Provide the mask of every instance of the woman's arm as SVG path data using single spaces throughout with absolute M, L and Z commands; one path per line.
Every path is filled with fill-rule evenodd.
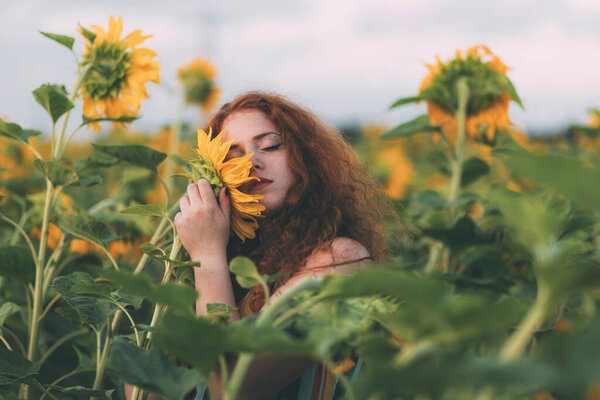
M 226 247 L 229 239 L 230 229 L 230 202 L 225 189 L 222 189 L 219 195 L 219 202 L 217 202 L 210 184 L 207 180 L 203 179 L 196 184 L 189 184 L 187 190 L 187 197 L 183 197 L 180 201 L 180 211 L 175 217 L 175 224 L 182 243 L 194 261 L 200 261 L 201 267 L 194 268 L 195 286 L 200 295 L 196 305 L 197 315 L 206 315 L 206 306 L 210 303 L 222 303 L 235 307 L 235 303 L 226 255 Z M 240 319 L 236 313 L 231 320 Z

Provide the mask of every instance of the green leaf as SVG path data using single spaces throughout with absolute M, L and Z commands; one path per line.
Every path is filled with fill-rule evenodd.
M 60 394 L 60 398 L 65 399 L 87 399 L 91 398 L 98 399 L 104 399 L 111 400 L 114 389 L 106 390 L 96 389 L 92 389 L 86 388 L 82 386 L 62 387 L 54 385 L 54 386 L 47 387 L 51 390 L 49 391 Z
M 105 286 L 93 282 L 92 276 L 84 272 L 75 272 L 71 274 L 57 277 L 52 281 L 51 285 L 61 296 L 77 313 L 80 319 L 83 324 L 91 325 L 100 331 L 107 322 L 108 317 L 117 310 L 117 306 L 108 300 L 101 298 L 106 292 Z M 92 289 L 94 285 L 98 286 L 97 290 Z
M 75 39 L 73 37 L 57 34 L 49 33 L 41 31 L 39 31 L 40 33 L 50 39 L 55 41 L 71 50 L 72 50 L 74 42 Z
M 127 214 L 141 215 L 162 217 L 166 215 L 166 212 L 163 204 L 149 204 L 145 205 L 140 205 L 120 210 L 120 213 Z
M 237 310 L 237 308 L 229 306 L 229 305 L 222 303 L 208 303 L 207 306 L 207 312 L 210 313 L 232 312 Z
M 87 187 L 94 186 L 94 185 L 102 183 L 102 179 L 101 175 L 96 174 L 92 175 L 90 174 L 78 173 L 78 182 L 81 187 Z
M 426 114 L 418 117 L 406 123 L 399 125 L 391 130 L 383 134 L 381 138 L 387 139 L 391 138 L 406 137 L 417 133 L 437 131 L 436 132 L 440 131 L 440 127 L 430 125 L 429 118 Z
M 451 248 L 455 250 L 474 245 L 491 242 L 495 239 L 495 231 L 491 230 L 487 232 L 483 232 L 471 218 L 465 215 L 457 220 L 453 226 L 449 229 L 429 228 L 422 229 L 423 234 L 445 243 Z
M 5 321 L 12 315 L 16 313 L 20 310 L 20 308 L 17 304 L 10 302 L 4 302 L 0 307 L 0 327 L 2 327 L 3 326 Z M 1 334 L 1 329 L 0 331 L 0 336 Z
M 465 186 L 488 174 L 490 171 L 489 165 L 478 157 L 472 157 L 464 162 L 461 177 L 461 186 Z
M 239 324 L 226 325 L 214 324 L 207 318 L 199 318 L 189 313 L 184 314 L 179 310 L 168 309 L 158 326 L 153 337 L 153 344 L 162 349 L 190 363 L 199 369 L 204 377 L 209 377 L 219 356 L 227 352 L 244 352 L 261 353 L 266 352 L 289 355 L 306 355 L 318 358 L 323 356 L 315 344 L 298 340 L 270 326 L 264 327 L 256 327 Z
M 186 394 L 203 381 L 198 371 L 184 367 L 178 367 L 170 363 L 167 357 L 154 350 L 144 350 L 117 336 L 113 343 L 107 365 L 108 369 L 113 370 L 120 380 L 136 385 L 147 391 L 152 392 L 173 400 L 181 400 L 185 398 Z
M 115 122 L 126 123 L 134 121 L 140 118 L 137 116 L 123 116 L 116 118 L 105 117 L 97 118 L 91 118 L 84 115 L 82 115 L 82 121 L 81 125 L 85 125 L 91 123 L 105 121 L 110 121 Z
M 413 103 L 422 100 L 420 96 L 414 96 L 412 97 L 407 97 L 401 98 L 395 101 L 389 108 L 390 109 L 391 109 L 407 104 Z
M 9 123 L 5 121 L 0 118 L 0 135 L 19 141 L 26 143 L 28 143 L 29 138 L 32 136 L 36 136 L 41 134 L 41 132 L 36 130 L 24 130 L 17 124 L 13 123 Z
M 328 299 L 340 299 L 376 295 L 393 296 L 401 299 L 406 297 L 410 298 L 429 299 L 435 302 L 443 292 L 443 288 L 440 282 L 430 281 L 419 279 L 404 272 L 390 269 L 383 266 L 379 266 L 376 268 L 371 268 L 359 270 L 350 276 L 344 276 L 336 274 L 327 275 L 323 278 L 319 296 Z
M 598 210 L 600 206 L 600 185 L 596 184 L 600 181 L 600 169 L 586 165 L 583 161 L 575 158 L 556 154 L 551 154 L 536 156 L 526 153 L 510 154 L 504 163 L 513 172 L 527 177 L 533 181 L 551 188 L 571 200 L 591 210 Z
M 436 209 L 440 209 L 445 208 L 447 204 L 446 200 L 442 198 L 438 191 L 432 190 L 425 190 L 415 194 L 415 199 L 424 206 Z
M 151 258 L 161 262 L 169 262 L 171 267 L 191 267 L 200 266 L 200 261 L 188 261 L 174 260 L 170 259 L 166 253 L 166 251 L 155 245 L 151 243 L 144 243 L 140 245 L 140 249 Z
M 63 85 L 55 85 L 45 84 L 33 91 L 34 98 L 49 114 L 52 120 L 53 124 L 64 114 L 74 108 L 74 104 L 69 100 L 68 95 Z
M 54 187 L 63 186 L 67 186 L 78 181 L 78 175 L 74 170 L 70 170 L 63 167 L 55 161 L 44 161 L 37 158 L 34 162 L 34 166 L 44 174 L 52 183 Z
M 177 165 L 181 167 L 187 167 L 187 161 L 182 157 L 176 154 L 170 154 L 169 156 L 173 162 Z
M 0 275 L 9 278 L 14 278 L 24 283 L 32 282 L 35 276 L 35 262 L 29 248 L 16 246 L 5 246 L 0 248 Z
M 173 282 L 167 282 L 161 285 L 154 283 L 148 276 L 124 271 L 103 270 L 102 276 L 118 285 L 132 294 L 142 297 L 147 300 L 171 307 L 184 310 L 189 313 L 193 313 L 193 307 L 198 296 L 197 292 L 192 288 L 180 285 Z
M 0 346 L 0 386 L 20 382 L 32 377 L 37 374 L 38 367 L 37 363 L 33 363 L 23 357 L 15 352 L 10 351 L 3 346 Z
M 61 230 L 79 238 L 87 240 L 105 248 L 104 242 L 116 237 L 111 228 L 104 222 L 90 215 L 77 215 L 61 214 L 57 216 L 57 224 Z
M 233 259 L 230 263 L 229 268 L 232 273 L 236 275 L 236 279 L 239 284 L 244 288 L 251 288 L 259 284 L 263 284 L 263 280 L 258 271 L 255 265 L 249 258 L 245 257 L 238 256 Z
M 96 36 L 96 34 L 91 31 L 80 25 L 80 30 L 81 34 L 89 41 L 90 45 L 91 43 L 92 45 L 95 40 Z
M 94 144 L 92 144 L 96 150 L 101 151 L 118 159 L 149 170 L 153 172 L 157 173 L 157 167 L 167 156 L 167 154 L 154 150 L 146 146 L 140 145 L 110 146 L 105 146 Z

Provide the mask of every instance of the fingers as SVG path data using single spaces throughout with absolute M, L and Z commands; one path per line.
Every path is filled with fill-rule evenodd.
M 187 196 L 183 196 L 179 201 L 180 208 L 181 212 L 186 212 L 190 207 L 190 202 Z
M 190 205 L 193 207 L 197 207 L 203 203 L 203 200 L 199 191 L 198 186 L 200 185 L 193 184 L 189 184 L 187 188 L 187 191 Z M 209 183 L 205 180 L 200 180 L 199 183 L 203 181 L 207 183 Z
M 227 188 L 222 188 L 219 194 L 219 205 L 221 209 L 221 210 L 227 219 L 228 220 L 230 220 L 231 209 L 229 196 L 227 190 Z
M 212 188 L 209 182 L 205 179 L 201 179 L 196 186 L 200 196 L 206 207 L 213 210 L 218 209 L 217 202 Z

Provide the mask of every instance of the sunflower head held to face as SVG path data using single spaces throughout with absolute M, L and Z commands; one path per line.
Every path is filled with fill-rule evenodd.
M 92 31 L 82 28 L 80 32 L 86 41 L 81 66 L 89 69 L 81 85 L 80 93 L 83 98 L 83 113 L 86 117 L 95 119 L 102 118 L 130 120 L 122 117 L 136 117 L 140 107 L 140 101 L 148 98 L 145 85 L 148 81 L 160 84 L 159 75 L 160 69 L 157 62 L 153 58 L 157 55 L 153 50 L 146 48 L 135 48 L 151 36 L 143 36 L 140 30 L 136 30 L 125 37 L 121 38 L 123 24 L 120 16 L 116 21 L 111 15 L 108 25 L 108 32 L 98 25 L 92 25 Z M 98 122 L 91 122 L 90 128 L 99 132 L 101 127 Z
M 508 130 L 511 124 L 508 114 L 509 101 L 513 100 L 522 107 L 520 100 L 513 85 L 506 75 L 508 68 L 504 63 L 485 46 L 476 46 L 467 50 L 465 57 L 459 49 L 456 58 L 444 64 L 438 57 L 436 65 L 426 65 L 430 73 L 422 82 L 418 98 L 426 101 L 430 125 L 441 127 L 450 142 L 454 142 L 457 135 L 457 122 L 456 113 L 458 109 L 458 97 L 456 85 L 460 78 L 465 78 L 469 89 L 469 94 L 466 113 L 466 131 L 470 138 L 479 137 L 483 131 L 490 141 L 497 130 Z
M 255 231 L 258 227 L 257 217 L 261 217 L 261 212 L 265 210 L 264 206 L 257 202 L 264 196 L 256 194 L 252 195 L 241 192 L 238 188 L 245 183 L 259 178 L 249 176 L 252 165 L 251 159 L 252 153 L 224 161 L 231 146 L 231 141 L 222 144 L 222 132 L 213 138 L 211 129 L 208 133 L 198 129 L 198 143 L 197 156 L 187 161 L 192 171 L 189 176 L 195 184 L 201 179 L 207 179 L 211 184 L 216 198 L 223 187 L 227 188 L 231 202 L 231 226 L 234 233 L 243 241 L 255 238 Z

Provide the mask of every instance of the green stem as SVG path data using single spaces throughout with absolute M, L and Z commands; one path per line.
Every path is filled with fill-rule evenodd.
M 75 369 L 70 372 L 60 377 L 54 381 L 48 387 L 52 387 L 62 381 L 70 377 L 79 373 L 85 372 L 89 372 L 91 370 L 87 369 Z M 39 399 L 42 400 L 46 397 L 46 393 Z
M 454 157 L 452 164 L 452 174 L 450 184 L 450 189 L 448 201 L 452 204 L 450 208 L 449 226 L 453 224 L 456 218 L 456 205 L 454 203 L 457 198 L 460 191 L 461 180 L 464 157 L 464 149 L 466 137 L 466 131 L 465 127 L 467 110 L 467 104 L 469 97 L 469 89 L 465 76 L 458 80 L 456 84 L 458 96 L 458 108 L 455 115 L 457 120 L 458 130 L 458 135 L 455 146 Z M 443 272 L 448 272 L 449 268 L 449 254 L 443 257 L 442 264 L 442 268 Z
M 79 330 L 73 331 L 63 337 L 55 342 L 43 355 L 38 362 L 40 367 L 44 363 L 57 348 L 64 343 L 69 340 L 73 338 L 87 333 L 89 331 L 86 329 L 81 329 Z
M 431 244 L 430 249 L 430 253 L 427 264 L 426 265 L 424 269 L 425 273 L 430 273 L 434 271 L 441 253 L 443 249 L 443 244 L 440 242 L 435 242 Z
M 101 345 L 101 332 L 96 332 L 97 336 L 97 365 L 95 377 L 93 385 L 93 390 L 99 389 L 102 383 L 104 373 L 108 355 L 110 348 L 110 318 L 109 318 L 106 335 L 105 343 L 100 353 Z
M 15 230 L 13 234 L 9 243 L 12 246 L 16 245 L 20 233 L 27 240 L 29 239 L 28 235 L 24 231 L 22 228 L 27 220 L 31 214 L 28 210 L 27 212 L 22 212 L 21 216 L 19 220 L 18 224 L 14 221 L 13 221 L 6 217 L 0 214 L 0 218 L 10 223 L 15 226 Z M 35 250 L 31 253 L 34 258 L 36 254 Z M 29 240 L 28 244 L 31 244 L 31 241 Z M 32 244 L 29 248 L 33 248 Z
M 63 147 L 63 141 L 64 135 L 70 114 L 70 111 L 64 115 L 58 137 L 56 143 L 54 147 L 54 151 L 53 155 L 54 159 L 60 159 L 64 150 L 66 146 L 67 142 L 65 142 Z M 77 79 L 72 91 L 71 91 L 69 99 L 72 103 L 76 97 L 79 90 L 90 69 L 91 64 L 85 67 L 79 71 Z
M 165 311 L 165 307 L 156 302 L 151 322 L 149 327 L 153 328 L 157 325 L 159 317 Z M 175 260 L 177 255 L 182 247 L 182 243 L 177 235 L 175 234 L 169 257 L 170 260 Z M 166 260 L 165 265 L 165 270 L 160 284 L 162 285 L 168 281 L 171 271 L 170 262 Z M 150 348 L 150 344 L 152 339 L 152 329 L 147 334 L 146 339 L 144 344 L 146 349 Z
M 11 346 L 10 345 L 6 340 L 1 334 L 0 332 L 0 340 L 6 347 L 9 351 L 13 351 Z
M 552 300 L 552 291 L 542 283 L 538 283 L 538 293 L 536 301 L 525 317 L 504 344 L 499 353 L 499 361 L 504 364 L 515 360 L 521 356 L 535 333 L 542 325 L 548 314 Z M 477 399 L 480 400 L 489 400 L 493 399 L 494 393 L 494 389 L 489 386 L 482 389 Z
M 47 186 L 45 204 L 43 214 L 40 245 L 36 263 L 35 286 L 33 297 L 33 308 L 30 323 L 28 354 L 28 359 L 34 362 L 37 344 L 39 325 L 39 316 L 41 311 L 41 307 L 43 290 L 43 270 L 47 241 L 50 207 L 50 203 L 52 199 L 53 191 L 53 186 L 49 179 L 46 179 Z
M 27 234 L 19 224 L 9 218 L 4 216 L 5 215 L 0 214 L 0 219 L 1 219 L 7 222 L 15 227 L 16 231 L 16 232 L 20 233 L 25 240 L 31 252 L 34 259 L 36 258 L 37 253 L 33 244 L 31 240 Z
M 149 242 L 155 245 L 158 241 L 168 229 L 165 229 L 169 221 L 168 217 L 163 217 L 152 237 Z M 143 254 L 134 270 L 134 274 L 138 274 L 142 272 L 145 267 L 149 257 L 147 254 Z M 122 313 L 119 309 L 115 314 L 111 328 L 113 332 L 115 332 L 121 317 Z M 169 217 L 177 211 L 180 205 L 176 204 L 171 207 L 168 213 Z
M 456 115 L 458 126 L 458 136 L 455 149 L 455 159 L 453 160 L 451 181 L 449 197 L 449 202 L 454 202 L 458 196 L 460 188 L 464 154 L 464 148 L 466 136 L 465 124 L 466 122 L 466 109 L 469 96 L 469 90 L 465 77 L 459 79 L 457 83 L 458 101 L 458 108 Z M 451 210 L 452 222 L 454 219 L 456 210 L 456 206 L 452 205 Z
M 4 326 L 0 326 L 0 333 L 7 333 L 13 340 L 17 345 L 18 346 L 20 351 L 23 356 L 26 356 L 26 351 L 22 343 L 16 334 L 11 331 Z
M 549 311 L 552 298 L 552 291 L 543 284 L 538 283 L 538 296 L 536 302 L 514 332 L 505 343 L 499 353 L 499 357 L 502 362 L 509 362 L 521 356 L 534 334 L 542 325 Z

